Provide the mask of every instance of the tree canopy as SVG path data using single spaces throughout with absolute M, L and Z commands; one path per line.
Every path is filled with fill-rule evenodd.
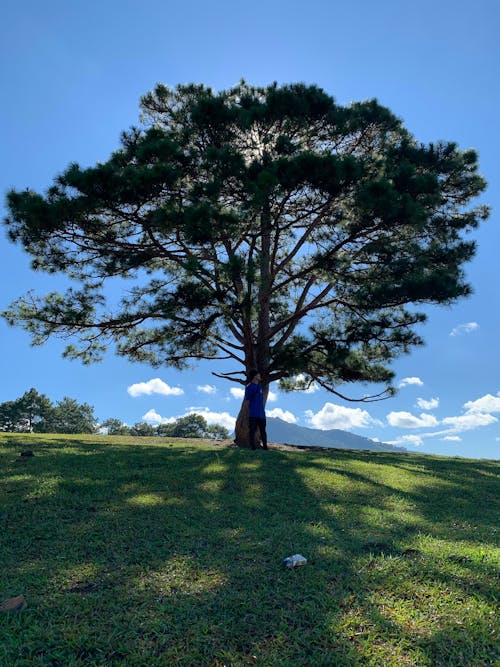
M 120 148 L 105 162 L 86 169 L 72 163 L 45 193 L 11 191 L 7 197 L 9 212 L 6 222 L 11 239 L 31 254 L 34 270 L 64 273 L 76 282 L 64 293 L 22 296 L 5 314 L 9 322 L 27 328 L 38 345 L 54 334 L 75 337 L 65 354 L 88 362 L 98 359 L 111 342 L 122 356 L 154 365 L 181 368 L 200 359 L 231 359 L 236 371 L 214 373 L 240 384 L 251 367 L 259 368 L 266 389 L 271 381 L 280 381 L 284 389 L 296 388 L 297 374 L 341 396 L 338 386 L 355 381 L 383 383 L 379 398 L 391 391 L 390 361 L 422 342 L 414 327 L 426 319 L 418 307 L 424 304 L 449 304 L 470 293 L 462 267 L 474 254 L 474 242 L 463 237 L 489 213 L 484 206 L 471 207 L 471 201 L 486 188 L 477 170 L 477 156 L 473 150 L 461 151 L 455 143 L 420 144 L 393 114 L 374 100 L 342 106 L 319 87 L 299 84 L 258 88 L 242 84 L 217 93 L 202 85 L 159 86 L 141 99 L 141 125 L 123 133 Z M 106 303 L 106 285 L 117 278 L 130 281 L 118 306 L 112 309 Z

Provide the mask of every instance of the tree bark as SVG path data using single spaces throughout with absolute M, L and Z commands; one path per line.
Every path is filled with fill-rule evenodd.
M 250 448 L 249 427 L 249 403 L 247 400 L 243 400 L 235 425 L 235 442 L 239 447 Z
M 271 255 L 270 251 L 271 243 L 271 216 L 268 202 L 267 201 L 262 210 L 260 223 L 261 231 L 260 280 L 258 302 L 259 306 L 258 321 L 257 350 L 257 367 L 261 375 L 264 394 L 264 406 L 267 400 L 270 369 L 270 295 L 271 273 Z
M 269 204 L 267 200 L 263 206 L 260 217 L 261 244 L 260 255 L 260 275 L 258 300 L 257 339 L 254 346 L 254 340 L 247 341 L 248 349 L 246 350 L 247 374 L 253 366 L 259 371 L 261 378 L 264 408 L 266 404 L 269 391 L 270 361 L 270 296 L 271 274 L 271 236 L 272 222 Z M 249 408 L 248 401 L 243 400 L 235 425 L 235 443 L 243 447 L 250 447 L 249 420 Z M 257 429 L 255 440 L 255 447 L 260 443 L 260 434 Z M 252 327 L 250 327 L 250 337 L 252 337 Z M 255 362 L 252 358 L 258 363 L 254 366 Z

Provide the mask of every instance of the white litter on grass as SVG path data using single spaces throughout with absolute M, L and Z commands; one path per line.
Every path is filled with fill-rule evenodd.
M 307 559 L 300 554 L 296 554 L 283 559 L 283 565 L 290 569 L 294 569 L 300 566 L 307 565 Z

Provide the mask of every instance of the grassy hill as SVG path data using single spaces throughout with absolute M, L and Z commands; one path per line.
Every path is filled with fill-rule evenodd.
M 23 593 L 29 605 L 23 612 L 0 613 L 0 665 L 7 667 L 117 665 L 136 667 L 174 666 L 379 666 L 473 666 L 498 664 L 496 602 L 499 556 L 497 525 L 498 463 L 427 456 L 334 450 L 253 452 L 209 443 L 96 436 L 36 436 L 1 434 L 0 439 L 0 601 Z M 281 559 L 296 552 L 305 555 L 309 564 L 294 571 L 284 570 Z M 32 447 L 35 457 L 19 457 L 20 450 Z

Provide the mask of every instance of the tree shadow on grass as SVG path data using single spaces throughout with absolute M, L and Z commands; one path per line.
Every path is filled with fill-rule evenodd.
M 326 469 L 333 474 L 340 475 L 358 483 L 357 489 L 349 493 L 352 502 L 363 502 L 363 494 L 381 506 L 389 500 L 398 500 L 413 508 L 412 515 L 418 521 L 410 521 L 409 528 L 426 532 L 437 538 L 457 540 L 465 540 L 498 547 L 498 534 L 494 527 L 497 521 L 499 505 L 499 478 L 500 465 L 495 462 L 470 461 L 463 459 L 442 459 L 430 456 L 408 455 L 398 456 L 382 453 L 371 455 L 363 453 L 359 455 L 339 454 L 329 460 L 311 457 L 302 467 L 320 470 Z M 365 470 L 357 464 L 363 461 L 371 466 Z M 392 475 L 389 470 L 402 471 L 403 475 Z M 355 462 L 354 468 L 344 464 Z
M 399 664 L 412 659 L 415 635 L 410 627 L 381 612 L 376 598 L 392 581 L 385 568 L 384 541 L 371 554 L 368 536 L 378 537 L 371 512 L 362 512 L 364 505 L 390 504 L 392 496 L 402 492 L 349 468 L 348 464 L 371 460 L 366 455 L 329 453 L 317 456 L 301 453 L 266 452 L 204 447 L 105 445 L 97 447 L 73 438 L 70 452 L 62 458 L 56 453 L 61 441 L 45 443 L 24 470 L 32 476 L 29 482 L 8 475 L 2 488 L 11 493 L 7 556 L 1 591 L 6 595 L 22 590 L 30 597 L 30 614 L 4 620 L 6 629 L 22 629 L 20 645 L 9 638 L 6 646 L 28 664 L 177 665 L 322 665 Z M 405 542 L 410 544 L 406 527 L 394 515 L 385 527 L 386 554 L 398 577 L 418 578 L 419 566 L 413 559 L 401 557 Z M 419 655 L 428 659 L 446 649 L 446 638 L 436 634 L 418 644 Z M 301 551 L 308 559 L 308 566 L 293 572 L 281 568 L 281 558 Z M 436 565 L 433 577 L 465 595 L 465 583 L 451 579 Z M 328 470 L 350 484 L 338 489 L 328 479 Z M 376 458 L 377 464 L 393 466 L 402 460 L 398 457 Z M 421 513 L 422 495 L 411 495 Z M 370 657 L 376 645 L 380 654 Z

